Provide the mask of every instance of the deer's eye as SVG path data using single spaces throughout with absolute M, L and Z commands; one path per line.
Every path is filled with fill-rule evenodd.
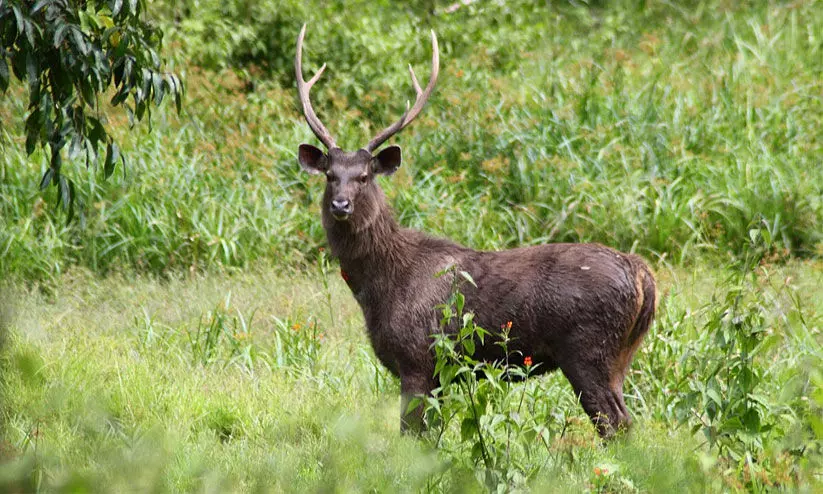
M 367 182 L 369 177 L 367 173 L 362 173 L 358 178 L 359 182 L 361 183 L 365 183 Z
M 331 171 L 327 171 L 329 172 L 326 172 L 327 181 L 331 182 L 335 182 L 339 180 Z

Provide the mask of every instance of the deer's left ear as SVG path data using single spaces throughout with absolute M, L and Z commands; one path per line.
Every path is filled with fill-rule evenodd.
M 375 174 L 391 175 L 398 169 L 401 163 L 401 148 L 396 145 L 386 147 L 382 150 L 373 158 L 372 162 L 373 169 Z
M 321 150 L 313 145 L 305 144 L 300 144 L 298 154 L 298 159 L 301 166 L 305 171 L 311 174 L 319 174 L 323 173 L 327 170 L 328 164 L 327 158 Z

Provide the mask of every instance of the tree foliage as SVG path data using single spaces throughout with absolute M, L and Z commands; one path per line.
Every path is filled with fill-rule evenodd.
M 0 94 L 5 94 L 12 82 L 12 74 L 27 87 L 29 100 L 25 121 L 26 151 L 29 155 L 40 146 L 49 153 L 50 163 L 39 184 L 42 190 L 51 184 L 58 188 L 57 201 L 73 215 L 74 183 L 62 173 L 63 151 L 65 147 L 70 158 L 84 158 L 87 166 L 102 164 L 105 177 L 112 175 L 118 160 L 126 164 L 117 144 L 107 131 L 101 98 L 111 94 L 110 105 L 125 107 L 131 124 L 150 115 L 150 106 L 160 104 L 165 96 L 172 97 L 179 113 L 183 88 L 178 75 L 162 72 L 162 61 L 158 53 L 163 33 L 144 19 L 146 0 L 0 0 Z

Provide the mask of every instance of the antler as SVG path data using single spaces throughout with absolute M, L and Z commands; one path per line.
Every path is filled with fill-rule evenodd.
M 372 152 L 384 142 L 405 127 L 418 116 L 432 93 L 439 73 L 439 50 L 436 35 L 432 29 L 432 47 L 433 51 L 432 60 L 432 68 L 429 82 L 424 91 L 421 89 L 411 65 L 409 65 L 409 69 L 413 85 L 416 92 L 416 100 L 414 105 L 409 110 L 407 102 L 407 110 L 397 122 L 383 130 L 369 142 L 365 148 L 368 152 Z
M 295 67 L 299 97 L 303 107 L 303 112 L 307 122 L 314 133 L 323 144 L 330 150 L 336 146 L 335 140 L 319 119 L 315 113 L 310 102 L 309 91 L 322 74 L 326 67 L 325 63 L 308 83 L 303 79 L 302 66 L 302 47 L 307 25 L 304 24 L 299 35 L 297 42 L 297 51 L 295 59 Z

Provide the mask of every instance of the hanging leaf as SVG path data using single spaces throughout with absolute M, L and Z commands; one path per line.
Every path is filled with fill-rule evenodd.
M 75 211 L 75 186 L 73 180 L 68 180 L 69 196 L 69 204 L 66 219 L 66 223 L 68 226 L 74 217 Z
M 66 36 L 69 28 L 69 24 L 61 24 L 55 31 L 53 41 L 54 48 L 58 50 L 62 46 Z
M 54 174 L 54 170 L 52 168 L 48 168 L 44 174 L 40 182 L 40 190 L 46 189 L 51 182 L 53 178 Z
M 0 94 L 4 94 L 9 85 L 10 79 L 9 67 L 4 57 L 0 56 Z
M 59 187 L 58 200 L 58 204 L 62 204 L 62 205 L 66 210 L 73 198 L 69 184 L 69 182 L 64 175 L 60 174 L 58 177 Z
M 49 3 L 53 0 L 39 0 L 32 8 L 29 14 L 33 16 L 41 10 Z
M 16 20 L 17 30 L 18 34 L 23 34 L 24 28 L 24 19 L 21 12 L 17 6 L 12 6 L 12 10 Z
M 163 81 L 162 77 L 159 73 L 155 72 L 152 75 L 152 81 L 154 96 L 154 101 L 156 105 L 159 105 L 162 101 L 164 94 Z
M 107 145 L 107 150 L 104 167 L 104 176 L 107 180 L 111 176 L 115 168 L 116 163 L 120 156 L 120 152 L 119 148 L 117 144 L 112 142 Z

